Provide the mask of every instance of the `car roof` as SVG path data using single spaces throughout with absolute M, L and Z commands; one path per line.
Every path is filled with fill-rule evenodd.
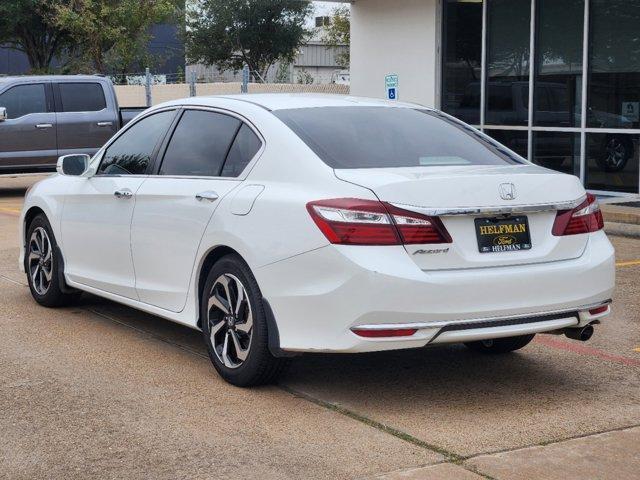
M 106 78 L 98 75 L 26 75 L 22 76 L 0 76 L 0 83 L 6 83 L 19 81 L 26 82 L 49 81 L 65 81 L 92 80 L 94 81 Z
M 261 107 L 270 111 L 289 109 L 328 107 L 369 106 L 405 108 L 427 108 L 417 104 L 406 103 L 370 98 L 345 95 L 308 93 L 266 93 L 264 94 L 250 94 L 207 96 L 192 97 L 168 102 L 162 105 L 187 105 L 216 106 L 216 99 L 223 99 L 247 102 Z

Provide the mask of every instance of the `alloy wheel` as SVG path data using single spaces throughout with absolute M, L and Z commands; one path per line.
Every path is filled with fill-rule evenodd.
M 247 358 L 250 350 L 253 326 L 253 315 L 246 289 L 242 283 L 236 276 L 227 273 L 219 276 L 215 282 L 209 294 L 208 307 L 208 321 L 211 344 L 218 359 L 228 368 L 236 368 L 241 366 Z
M 51 286 L 53 263 L 53 254 L 51 241 L 46 231 L 43 227 L 37 227 L 32 233 L 29 241 L 28 260 L 28 269 L 32 286 L 38 295 L 45 295 Z
M 605 165 L 609 168 L 614 169 L 619 169 L 623 166 L 627 156 L 627 150 L 623 142 L 619 139 L 614 137 L 607 142 L 606 149 Z

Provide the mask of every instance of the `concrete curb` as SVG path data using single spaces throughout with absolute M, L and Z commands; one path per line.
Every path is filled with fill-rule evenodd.
M 625 224 L 631 224 L 640 225 L 640 208 L 632 207 L 626 207 L 623 205 L 610 205 L 602 205 L 601 207 L 605 221 L 609 222 Z
M 640 225 L 623 223 L 613 222 L 606 221 L 605 224 L 605 231 L 608 235 L 621 236 L 633 238 L 640 238 Z

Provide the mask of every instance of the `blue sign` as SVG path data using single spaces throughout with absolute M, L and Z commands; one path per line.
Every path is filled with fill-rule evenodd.
M 385 86 L 387 95 L 387 99 L 392 100 L 397 100 L 398 96 L 398 75 L 396 74 L 385 75 Z

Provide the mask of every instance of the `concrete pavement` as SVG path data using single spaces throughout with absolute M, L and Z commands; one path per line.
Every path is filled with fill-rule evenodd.
M 618 283 L 612 316 L 597 329 L 593 341 L 583 344 L 559 337 L 539 336 L 536 342 L 518 353 L 503 357 L 481 357 L 457 346 L 369 355 L 318 355 L 296 358 L 279 385 L 251 390 L 236 389 L 221 381 L 210 364 L 198 332 L 87 294 L 72 308 L 51 310 L 40 307 L 32 301 L 24 277 L 17 269 L 16 221 L 24 190 L 35 178 L 0 179 L 0 433 L 0 478 L 324 478 L 457 479 L 583 478 L 640 479 L 640 239 L 612 237 L 618 253 Z

